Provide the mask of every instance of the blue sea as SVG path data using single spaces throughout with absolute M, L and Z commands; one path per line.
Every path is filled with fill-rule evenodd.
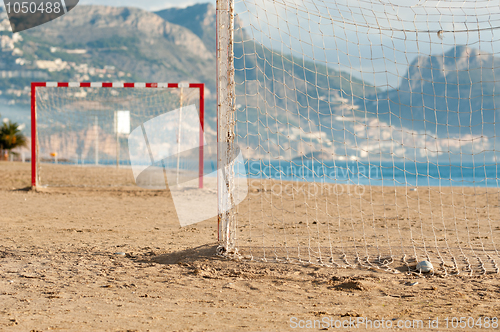
M 248 160 L 246 170 L 239 173 L 247 172 L 249 178 L 262 179 L 279 179 L 283 180 L 361 185 L 390 186 L 463 186 L 486 187 L 496 187 L 500 185 L 499 178 L 499 165 L 495 163 L 468 163 L 462 162 L 443 164 L 438 164 L 423 162 L 379 162 L 349 161 L 315 162 L 311 160 L 305 161 L 256 161 Z

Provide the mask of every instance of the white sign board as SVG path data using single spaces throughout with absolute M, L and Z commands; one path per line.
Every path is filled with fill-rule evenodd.
M 120 134 L 130 134 L 130 111 L 125 110 L 115 111 L 115 133 Z

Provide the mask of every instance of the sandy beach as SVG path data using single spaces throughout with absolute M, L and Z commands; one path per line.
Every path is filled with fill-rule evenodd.
M 112 186 L 100 188 L 72 187 L 50 188 L 37 192 L 30 190 L 30 164 L 0 162 L 0 331 L 225 331 L 354 330 L 353 326 L 346 328 L 327 326 L 325 322 L 370 320 L 384 323 L 384 329 L 359 324 L 358 330 L 401 330 L 401 324 L 406 324 L 406 329 L 430 330 L 437 321 L 439 331 L 469 331 L 471 327 L 452 326 L 453 317 L 472 319 L 474 328 L 488 319 L 489 329 L 500 328 L 493 318 L 500 316 L 500 277 L 494 271 L 491 246 L 486 246 L 482 258 L 489 272 L 483 276 L 475 266 L 472 277 L 462 273 L 457 276 L 405 274 L 405 265 L 399 261 L 392 265 L 403 273 L 396 274 L 381 270 L 362 268 L 339 268 L 310 264 L 293 264 L 227 259 L 214 255 L 217 244 L 217 218 L 180 228 L 169 190 L 146 190 L 131 186 Z M 385 213 L 386 218 L 372 223 L 361 238 L 362 249 L 383 238 L 387 220 L 393 220 L 402 235 L 386 241 L 393 248 L 401 248 L 395 243 L 415 229 L 419 238 L 445 238 L 449 248 L 463 248 L 477 253 L 482 244 L 499 243 L 498 189 L 449 189 L 437 194 L 432 188 L 398 194 L 403 188 L 374 189 L 358 197 L 356 201 L 336 203 L 331 193 L 322 195 L 314 204 L 306 197 L 292 205 L 285 196 L 280 200 L 261 183 L 261 187 L 251 186 L 250 191 L 259 192 L 241 204 L 238 211 L 250 213 L 248 218 L 241 218 L 239 241 L 247 241 L 258 220 L 254 204 L 268 204 L 263 221 L 280 212 L 288 223 L 287 214 L 295 213 L 316 227 L 327 227 L 333 215 L 337 217 L 330 233 L 347 244 L 349 234 L 344 232 L 358 216 L 370 221 Z M 456 197 L 462 197 L 464 208 L 452 217 L 447 212 Z M 280 237 L 266 243 L 278 257 L 283 255 Z M 459 253 L 453 250 L 441 252 L 447 265 L 455 255 L 463 268 Z M 474 225 L 460 225 L 460 220 L 468 220 L 469 213 L 476 213 Z M 321 236 L 328 233 L 321 228 L 313 234 L 320 234 L 314 245 L 325 243 Z M 264 241 L 268 241 L 269 228 L 259 233 Z M 283 229 L 291 229 L 300 221 L 290 221 Z M 430 255 L 439 256 L 431 242 Z M 296 239 L 293 248 L 301 248 L 301 239 Z M 449 229 L 459 238 L 444 236 Z M 417 235 L 413 247 L 422 248 Z M 488 232 L 490 238 L 473 239 Z M 323 324 L 305 328 L 316 321 Z M 71 172 L 76 184 L 79 175 Z M 376 204 L 378 198 L 384 199 L 384 204 Z M 429 230 L 420 226 L 434 224 Z

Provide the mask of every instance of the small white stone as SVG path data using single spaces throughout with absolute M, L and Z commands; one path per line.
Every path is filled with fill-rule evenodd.
M 433 270 L 433 265 L 428 261 L 420 261 L 416 266 L 417 271 L 421 272 L 422 273 L 427 273 Z

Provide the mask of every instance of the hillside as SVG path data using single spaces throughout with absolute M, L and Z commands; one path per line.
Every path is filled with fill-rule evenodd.
M 212 4 L 200 4 L 181 9 L 168 9 L 153 13 L 135 8 L 119 8 L 100 6 L 79 6 L 61 18 L 36 28 L 14 35 L 7 31 L 8 23 L 4 13 L 0 25 L 5 27 L 1 33 L 6 40 L 4 52 L 0 53 L 0 70 L 8 71 L 0 81 L 0 86 L 5 98 L 22 105 L 29 103 L 29 82 L 34 81 L 109 81 L 205 82 L 206 86 L 206 114 L 207 129 L 213 133 L 215 129 L 215 68 L 215 10 Z M 300 126 L 301 117 L 307 117 L 308 107 L 299 106 L 318 103 L 318 98 L 322 100 L 319 106 L 325 118 L 329 116 L 329 106 L 325 97 L 329 94 L 324 87 L 360 97 L 375 90 L 362 82 L 305 59 L 285 55 L 252 42 L 242 42 L 237 40 L 235 45 L 237 93 L 242 99 L 238 104 L 249 103 L 245 110 L 238 112 L 252 122 L 260 116 L 252 106 L 260 102 L 264 92 L 276 95 L 277 104 L 273 109 L 261 110 L 278 119 L 288 115 L 288 121 L 296 126 Z M 278 110 L 287 108 L 295 110 L 293 114 L 283 114 Z M 285 86 L 296 87 L 293 99 Z M 250 81 L 245 88 L 241 83 L 246 79 Z M 321 118 L 313 118 L 316 127 Z M 247 129 L 259 130 L 251 125 Z M 252 54 L 247 50 L 256 50 Z
M 439 154 L 449 148 L 459 157 L 463 147 L 475 153 L 474 143 L 449 147 L 450 139 L 463 137 L 470 141 L 484 136 L 490 146 L 495 139 L 494 121 L 500 101 L 497 96 L 500 60 L 492 55 L 463 46 L 457 46 L 442 54 L 417 57 L 411 64 L 397 89 L 384 91 L 349 75 L 303 57 L 288 55 L 251 40 L 245 30 L 240 31 L 234 44 L 238 131 L 240 141 L 249 146 L 255 158 L 269 153 L 289 157 L 322 155 L 349 156 L 357 159 L 413 153 L 425 159 L 427 153 Z M 29 82 L 34 81 L 109 81 L 205 82 L 206 86 L 206 114 L 207 131 L 214 135 L 216 123 L 216 101 L 215 10 L 212 4 L 198 4 L 183 9 L 171 8 L 154 13 L 135 8 L 120 8 L 100 6 L 79 6 L 61 18 L 17 35 L 9 32 L 5 13 L 0 13 L 0 34 L 2 39 L 0 57 L 0 90 L 5 100 L 26 108 L 29 102 Z M 402 140 L 408 145 L 397 147 Z M 412 137 L 419 137 L 410 144 Z
M 209 91 L 214 91 L 215 63 L 214 54 L 206 48 L 201 39 L 188 29 L 173 23 L 168 22 L 153 13 L 134 8 L 120 8 L 100 6 L 78 6 L 65 16 L 36 28 L 14 35 L 7 30 L 5 13 L 0 14 L 2 18 L 0 26 L 3 41 L 0 56 L 0 71 L 0 87 L 6 97 L 21 103 L 29 103 L 28 93 L 25 89 L 32 80 L 67 81 L 102 81 L 197 82 L 205 82 Z
M 6 98 L 21 103 L 29 103 L 27 86 L 33 80 L 62 81 L 130 81 L 205 82 L 206 88 L 208 124 L 215 124 L 215 10 L 212 4 L 199 4 L 182 9 L 168 9 L 153 13 L 135 8 L 120 8 L 100 6 L 79 6 L 61 18 L 25 32 L 13 35 L 9 31 L 5 13 L 1 13 L 0 30 L 7 42 L 0 56 L 0 70 L 10 71 L 2 76 L 9 78 L 0 79 L 0 88 Z M 282 56 L 275 51 L 248 42 L 235 44 L 237 78 L 240 83 L 245 79 L 255 79 L 272 92 L 282 96 L 284 80 L 292 79 L 291 86 L 297 86 L 299 90 L 310 89 L 307 93 L 300 94 L 297 101 L 304 103 L 319 96 L 314 94 L 316 84 L 328 85 L 332 88 L 350 91 L 349 77 L 330 70 L 329 77 L 324 76 L 328 69 L 300 58 L 284 57 L 287 61 L 282 68 L 274 67 L 277 82 L 271 82 L 265 78 L 273 74 L 265 63 L 270 59 L 278 63 Z M 257 50 L 256 54 L 241 56 L 244 48 Z M 277 75 L 279 71 L 294 72 L 294 78 Z M 355 79 L 356 93 L 360 94 L 363 83 Z M 238 90 L 240 95 L 246 93 L 240 84 Z M 318 77 L 313 74 L 314 69 L 321 72 Z
M 25 55 L 46 60 L 60 58 L 64 61 L 72 61 L 78 64 L 87 63 L 96 67 L 113 66 L 118 70 L 132 74 L 133 78 L 150 81 L 167 81 L 171 82 L 196 80 L 206 82 L 213 90 L 214 63 L 214 53 L 207 50 L 202 40 L 188 29 L 164 20 L 153 13 L 134 8 L 120 8 L 100 6 L 79 6 L 73 11 L 59 19 L 22 34 L 25 41 L 21 49 Z M 88 52 L 80 56 L 63 50 L 83 49 Z M 57 51 L 49 51 L 53 47 L 58 47 Z
M 32 81 L 126 81 L 149 82 L 203 82 L 206 86 L 206 100 L 207 120 L 209 127 L 213 127 L 215 110 L 214 92 L 215 88 L 215 55 L 196 34 L 186 28 L 165 20 L 153 13 L 135 8 L 120 8 L 101 6 L 78 6 L 66 15 L 56 20 L 35 28 L 12 35 L 5 11 L 0 13 L 0 38 L 2 39 L 0 57 L 0 92 L 4 106 L 0 113 L 24 124 L 29 113 L 29 86 Z M 26 112 L 18 112 L 23 108 Z

